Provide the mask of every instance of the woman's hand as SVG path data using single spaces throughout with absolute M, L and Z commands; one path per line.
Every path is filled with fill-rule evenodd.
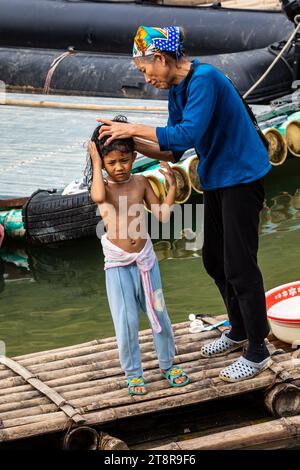
M 102 118 L 97 118 L 96 121 L 104 123 L 99 131 L 99 139 L 109 136 L 104 145 L 108 145 L 112 140 L 133 137 L 133 126 L 128 123 L 117 122 Z
M 159 170 L 164 176 L 169 185 L 169 187 L 173 187 L 176 188 L 176 180 L 174 172 L 168 163 L 164 161 L 163 161 L 161 162 L 160 163 L 160 168 Z
M 99 154 L 95 144 L 94 142 L 90 141 L 88 145 L 88 151 L 89 153 L 93 164 L 99 164 L 101 169 L 102 169 L 102 160 Z

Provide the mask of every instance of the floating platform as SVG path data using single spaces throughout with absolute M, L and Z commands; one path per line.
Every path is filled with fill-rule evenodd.
M 237 351 L 225 356 L 207 359 L 200 356 L 200 346 L 219 336 L 224 327 L 207 332 L 189 333 L 189 321 L 173 325 L 176 344 L 176 353 L 175 364 L 180 364 L 190 376 L 192 382 L 183 388 L 171 388 L 166 380 L 162 379 L 153 347 L 151 330 L 140 331 L 140 340 L 145 379 L 148 393 L 144 396 L 129 396 L 122 370 L 120 369 L 115 337 L 102 339 L 67 347 L 20 356 L 11 359 L 0 355 L 0 448 L 6 443 L 32 437 L 47 436 L 53 433 L 65 433 L 82 426 L 93 427 L 100 431 L 109 424 L 117 425 L 130 417 L 143 418 L 144 423 L 153 416 L 168 411 L 169 415 L 176 414 L 180 408 L 196 405 L 210 404 L 220 399 L 230 400 L 235 397 L 258 391 L 263 392 L 265 403 L 271 417 L 293 416 L 300 414 L 300 351 L 278 340 L 270 334 L 268 346 L 273 358 L 273 364 L 265 371 L 255 378 L 238 383 L 227 383 L 218 378 L 219 371 L 238 357 L 242 351 Z M 204 315 L 202 319 L 208 324 L 213 324 L 227 317 L 223 316 L 212 317 Z M 184 448 L 188 448 L 187 440 Z

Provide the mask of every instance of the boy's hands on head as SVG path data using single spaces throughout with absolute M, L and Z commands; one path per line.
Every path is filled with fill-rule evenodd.
M 161 161 L 160 163 L 160 167 L 159 172 L 161 172 L 164 176 L 170 187 L 175 187 L 176 189 L 176 180 L 174 172 L 170 166 L 167 162 Z
M 95 144 L 94 142 L 90 141 L 88 145 L 88 151 L 92 160 L 93 164 L 95 163 L 99 164 L 101 169 L 102 169 L 102 160 L 99 154 Z

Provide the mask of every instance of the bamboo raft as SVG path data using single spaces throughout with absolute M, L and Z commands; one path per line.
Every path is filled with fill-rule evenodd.
M 175 411 L 179 408 L 253 392 L 259 390 L 264 392 L 266 405 L 271 415 L 278 417 L 293 416 L 300 413 L 300 352 L 270 336 L 268 346 L 273 358 L 273 365 L 257 377 L 238 383 L 227 383 L 218 378 L 219 371 L 240 355 L 240 351 L 212 359 L 201 358 L 199 351 L 202 345 L 219 336 L 224 327 L 206 332 L 189 334 L 189 321 L 173 325 L 176 344 L 176 355 L 175 364 L 180 364 L 190 376 L 192 382 L 184 388 L 171 388 L 161 376 L 153 348 L 151 330 L 140 331 L 140 340 L 145 379 L 148 392 L 145 396 L 128 396 L 123 373 L 120 369 L 115 337 L 102 339 L 67 347 L 10 358 L 0 355 L 0 448 L 2 443 L 59 432 L 68 433 L 83 425 L 100 429 L 106 424 L 123 420 L 130 417 L 136 417 L 159 413 L 164 410 Z M 225 315 L 216 317 L 203 316 L 203 321 L 211 325 L 225 318 Z M 108 448 L 127 448 L 124 443 L 119 447 L 120 441 L 107 438 Z M 190 445 L 188 440 L 184 446 Z

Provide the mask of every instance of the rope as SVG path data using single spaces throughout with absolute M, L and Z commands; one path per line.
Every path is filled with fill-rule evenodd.
M 275 65 L 277 63 L 284 53 L 289 47 L 292 41 L 300 29 L 300 15 L 296 15 L 294 22 L 298 24 L 296 28 L 288 40 L 286 44 L 274 60 L 270 65 L 266 71 L 260 78 L 243 96 L 243 98 L 246 98 L 266 77 L 270 72 Z
M 44 86 L 43 93 L 47 94 L 49 93 L 52 77 L 56 69 L 60 62 L 70 55 L 75 54 L 75 52 L 73 48 L 68 48 L 70 49 L 66 52 L 65 52 L 53 60 L 47 74 Z

